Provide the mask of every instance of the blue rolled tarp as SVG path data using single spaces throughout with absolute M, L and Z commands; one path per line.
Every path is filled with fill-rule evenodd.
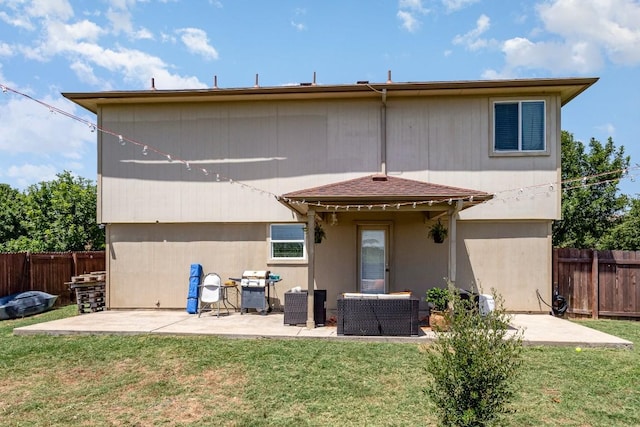
M 189 314 L 193 314 L 197 313 L 198 306 L 199 288 L 203 273 L 203 269 L 201 265 L 196 263 L 197 264 L 191 264 L 190 269 L 189 283 L 186 310 Z

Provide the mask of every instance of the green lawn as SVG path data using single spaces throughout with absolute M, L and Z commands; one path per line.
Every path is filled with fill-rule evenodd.
M 0 322 L 0 424 L 12 426 L 54 425 L 92 426 L 97 425 L 132 426 L 146 425 L 316 426 L 391 426 L 436 425 L 432 406 L 422 391 L 428 378 L 424 372 L 424 356 L 419 345 L 328 341 L 321 340 L 231 339 L 211 337 L 123 336 L 12 336 L 13 327 L 75 315 L 75 305 L 26 319 Z M 583 349 L 580 353 L 571 348 L 526 347 L 524 369 L 518 383 L 519 393 L 509 425 L 521 426 L 627 426 L 640 424 L 640 354 L 638 350 Z M 640 343 L 640 322 L 606 321 L 581 321 L 586 325 Z

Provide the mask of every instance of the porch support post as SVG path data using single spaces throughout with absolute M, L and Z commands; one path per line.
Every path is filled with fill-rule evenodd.
M 449 210 L 448 214 L 449 226 L 449 253 L 448 260 L 449 264 L 448 279 L 451 285 L 455 288 L 457 269 L 457 215 L 462 210 L 463 200 L 458 200 L 456 204 L 455 208 Z
M 306 246 L 308 261 L 308 272 L 307 295 L 307 318 L 306 327 L 309 329 L 315 329 L 314 308 L 314 285 L 315 273 L 314 269 L 315 263 L 315 256 L 314 252 L 315 240 L 315 212 L 313 209 L 309 209 L 307 213 L 307 227 Z

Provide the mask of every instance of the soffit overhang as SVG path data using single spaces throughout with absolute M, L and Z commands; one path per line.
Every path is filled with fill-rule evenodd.
M 380 83 L 366 83 L 334 85 L 319 85 L 307 84 L 284 86 L 237 88 L 219 88 L 197 89 L 123 91 L 88 92 L 80 93 L 69 92 L 61 93 L 64 97 L 96 114 L 100 106 L 126 104 L 250 101 L 340 99 L 380 99 L 381 93 L 386 90 L 386 100 L 396 97 L 478 96 L 514 96 L 559 95 L 563 106 L 596 82 L 598 78 L 588 78 L 559 78 L 436 82 Z

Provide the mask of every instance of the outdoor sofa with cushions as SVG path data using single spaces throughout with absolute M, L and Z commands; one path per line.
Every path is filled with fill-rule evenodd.
M 419 299 L 408 294 L 368 294 L 346 293 L 338 297 L 337 304 L 337 335 L 410 336 L 419 334 Z

